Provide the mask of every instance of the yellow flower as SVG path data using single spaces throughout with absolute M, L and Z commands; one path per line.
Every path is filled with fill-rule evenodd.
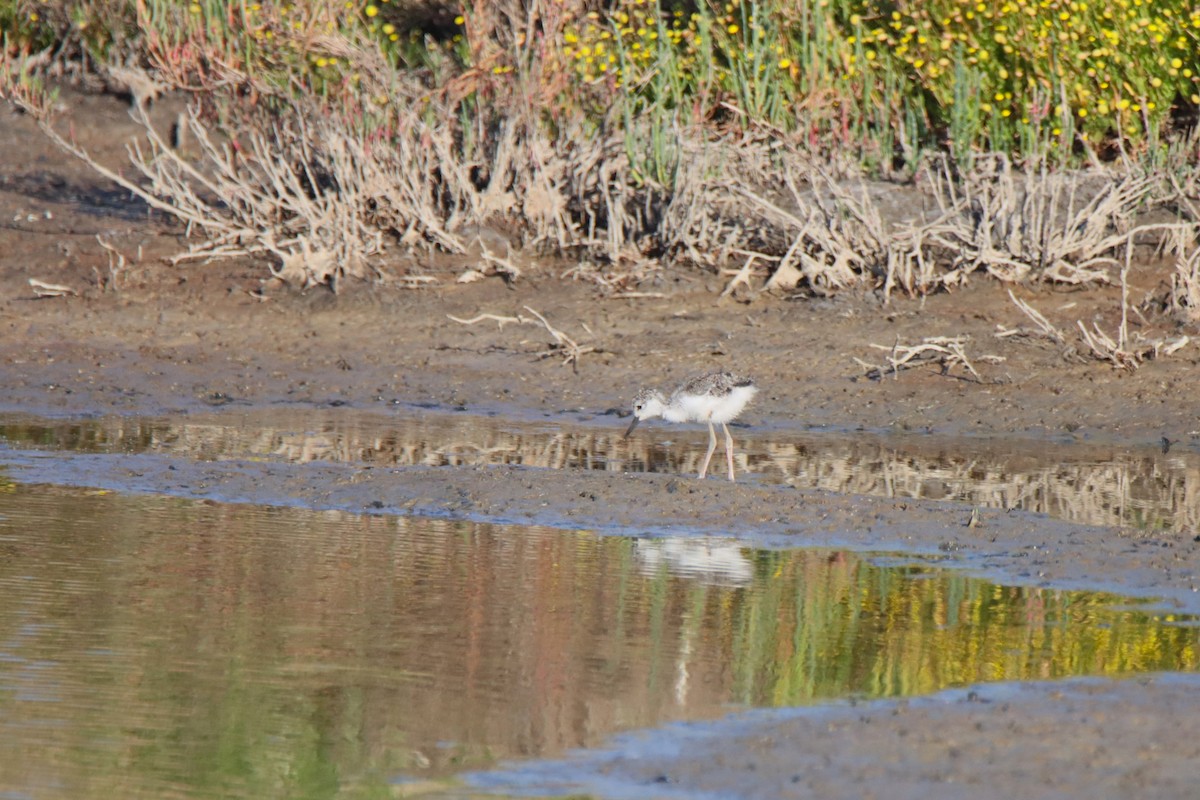
M 732 34 L 736 34 L 739 30 L 739 26 L 736 24 L 729 24 L 727 28 L 728 33 L 732 35 Z
M 372 4 L 366 6 L 365 11 L 366 16 L 370 18 L 374 17 L 378 14 L 379 10 L 377 6 Z
M 459 15 L 455 17 L 454 22 L 455 25 L 461 26 L 464 24 L 465 20 L 464 16 Z
M 777 63 L 780 69 L 787 69 L 792 65 L 790 59 L 784 58 Z

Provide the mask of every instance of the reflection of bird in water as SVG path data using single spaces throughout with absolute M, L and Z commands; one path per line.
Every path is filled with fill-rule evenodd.
M 653 576 L 663 569 L 672 574 L 714 585 L 749 586 L 754 580 L 753 564 L 748 555 L 751 551 L 742 543 L 717 543 L 721 540 L 668 537 L 660 539 L 634 538 L 634 554 L 644 575 Z
M 729 480 L 735 481 L 732 438 L 726 424 L 737 417 L 758 391 L 751 379 L 726 371 L 718 371 L 693 377 L 683 384 L 667 399 L 657 390 L 643 389 L 634 397 L 633 418 L 624 436 L 629 436 L 641 420 L 660 416 L 670 422 L 707 422 L 710 430 L 710 445 L 699 472 L 699 478 L 704 479 L 717 443 L 714 423 L 720 423 L 725 433 Z

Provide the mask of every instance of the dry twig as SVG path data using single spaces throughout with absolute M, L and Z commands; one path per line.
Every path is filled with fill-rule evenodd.
M 598 352 L 595 346 L 581 346 L 573 339 L 551 325 L 542 314 L 528 306 L 523 306 L 524 310 L 531 314 L 533 320 L 522 315 L 512 316 L 504 316 L 488 313 L 480 314 L 470 319 L 463 319 L 450 315 L 446 315 L 452 320 L 463 325 L 473 325 L 482 321 L 496 321 L 500 328 L 509 323 L 526 324 L 540 324 L 556 341 L 545 351 L 538 354 L 538 360 L 557 355 L 563 356 L 563 364 L 572 366 L 574 372 L 578 373 L 578 364 L 581 357 L 587 353 Z
M 1037 330 L 1032 332 L 1021 328 L 1001 329 L 996 334 L 997 338 L 1006 338 L 1016 336 L 1028 336 L 1045 338 L 1059 344 L 1066 344 L 1066 335 L 1055 326 L 1042 314 L 1026 302 L 1016 297 L 1011 288 L 1008 293 L 1011 300 L 1035 325 Z
M 872 379 L 880 379 L 890 372 L 897 379 L 900 370 L 933 363 L 939 365 L 941 374 L 948 374 L 953 367 L 961 365 L 980 383 L 985 382 L 966 354 L 966 344 L 971 340 L 968 335 L 951 337 L 924 337 L 920 343 L 913 345 L 903 345 L 898 341 L 891 347 L 873 344 L 869 347 L 888 352 L 888 366 L 873 365 L 857 358 L 853 358 L 865 371 L 865 376 Z M 1006 359 L 996 355 L 985 355 L 980 359 L 993 363 L 1001 363 Z
M 1183 335 L 1173 339 L 1149 338 L 1141 334 L 1130 338 L 1125 329 L 1127 318 L 1123 313 L 1122 322 L 1115 340 L 1094 320 L 1089 328 L 1081 320 L 1077 320 L 1078 339 L 1094 359 L 1111 363 L 1114 368 L 1134 371 L 1145 361 L 1165 355 L 1171 355 L 1189 343 L 1190 337 Z M 1000 338 L 1022 335 L 1046 338 L 1058 344 L 1070 346 L 1065 333 L 1048 321 L 1046 317 L 1027 303 L 1018 299 L 1010 290 L 1009 295 L 1016 306 L 1037 326 L 1038 330 L 1032 333 L 1021 329 L 1001 329 L 996 335 Z M 1126 299 L 1123 293 L 1123 310 L 1126 306 Z M 1075 352 L 1073 346 L 1068 352 Z
M 549 350 L 539 357 L 544 358 L 559 354 L 564 355 L 563 365 L 572 364 L 573 371 L 577 373 L 579 360 L 584 354 L 596 351 L 594 346 L 581 346 L 563 332 L 553 328 L 543 316 L 529 306 L 524 306 L 525 310 L 534 316 L 556 340 L 556 344 L 551 346 Z
M 126 258 L 114 246 L 103 240 L 101 236 L 97 234 L 96 238 L 101 247 L 105 249 L 108 256 L 108 273 L 107 278 L 99 278 L 99 269 L 93 268 L 97 276 L 97 283 L 103 291 L 117 290 L 120 277 L 126 268 Z
M 37 297 L 42 298 L 48 298 L 68 296 L 74 296 L 78 294 L 74 289 L 64 285 L 48 283 L 37 279 L 30 278 L 28 282 Z

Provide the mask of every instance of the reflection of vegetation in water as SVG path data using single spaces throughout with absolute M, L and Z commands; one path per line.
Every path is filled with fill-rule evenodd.
M 892 438 L 739 433 L 736 458 L 739 472 L 750 472 L 759 480 L 861 495 L 955 500 L 992 508 L 1018 508 L 1086 524 L 1184 530 L 1200 528 L 1200 456 L 1183 449 L 1165 455 L 1149 448 L 1141 450 L 1075 446 L 1035 447 L 998 443 L 994 449 L 977 442 L 936 443 Z M 181 421 L 126 418 L 52 424 L 21 422 L 0 426 L 0 437 L 20 446 L 42 446 L 84 452 L 152 452 L 207 460 L 272 458 L 297 463 L 324 461 L 410 466 L 440 466 L 517 464 L 555 469 L 641 470 L 685 474 L 697 472 L 707 432 L 680 430 L 622 440 L 618 433 L 561 424 L 529 424 L 469 415 L 429 413 L 385 418 L 347 413 L 289 418 L 257 415 Z
M 691 539 L 641 540 L 541 529 L 235 506 L 20 487 L 16 494 L 0 495 L 0 588 L 0 777 L 0 791 L 27 791 L 53 775 L 61 797 L 175 793 L 252 797 L 371 793 L 400 774 L 432 777 L 597 743 L 616 730 L 723 714 L 731 703 L 785 705 L 826 698 L 915 694 L 972 681 L 1197 669 L 1196 632 L 1142 612 L 1110 610 L 1111 596 L 1002 587 L 925 567 L 878 567 L 854 555 L 834 552 L 762 551 Z
M 950 686 L 993 680 L 1042 679 L 1081 675 L 1116 675 L 1159 670 L 1197 669 L 1196 631 L 1162 624 L 1144 612 L 1112 613 L 1113 596 L 998 586 L 949 573 L 920 569 L 876 569 L 838 552 L 825 557 L 809 553 L 760 552 L 757 559 L 763 592 L 752 595 L 732 620 L 738 699 L 751 704 L 784 705 L 844 695 L 885 696 L 925 694 Z

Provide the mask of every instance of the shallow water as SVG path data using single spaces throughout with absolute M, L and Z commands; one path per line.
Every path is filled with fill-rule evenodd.
M 0 797 L 228 797 L 363 796 L 447 781 L 459 772 L 600 743 L 614 732 L 683 719 L 708 719 L 743 707 L 799 705 L 832 698 L 906 696 L 982 681 L 1197 670 L 1200 665 L 1195 620 L 1131 604 L 1111 595 L 1000 586 L 920 562 L 818 550 L 759 550 L 721 539 L 639 539 L 542 528 L 271 508 L 0 482 Z
M 81 421 L 59 421 L 12 415 L 0 416 L 0 440 L 16 448 L 39 447 L 86 452 L 152 453 L 206 460 L 241 459 L 304 462 L 321 461 L 399 466 L 414 465 L 439 466 L 518 464 L 543 468 L 695 474 L 709 439 L 704 427 L 645 424 L 629 441 L 621 438 L 625 426 L 614 415 L 560 414 L 543 421 L 405 408 L 388 415 L 343 409 L 317 410 L 275 410 L 170 418 L 115 417 Z M 1050 441 L 954 439 L 841 432 L 803 432 L 734 427 L 740 479 L 852 494 L 959 501 L 990 508 L 1023 509 L 1082 524 L 1177 530 L 1200 530 L 1200 454 L 1192 443 L 1131 447 Z M 716 455 L 718 476 L 723 468 L 723 450 Z

